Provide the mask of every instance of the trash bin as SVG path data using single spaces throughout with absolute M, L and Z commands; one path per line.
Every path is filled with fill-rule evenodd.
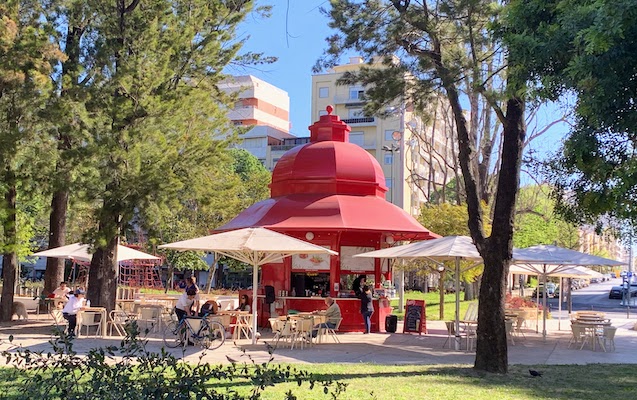
M 389 333 L 395 333 L 397 329 L 397 316 L 395 315 L 387 315 L 385 321 L 385 331 Z

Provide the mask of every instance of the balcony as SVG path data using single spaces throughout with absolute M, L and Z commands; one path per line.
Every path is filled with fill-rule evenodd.
M 375 118 L 373 117 L 360 117 L 356 118 L 352 118 L 342 119 L 343 122 L 349 125 L 375 125 Z

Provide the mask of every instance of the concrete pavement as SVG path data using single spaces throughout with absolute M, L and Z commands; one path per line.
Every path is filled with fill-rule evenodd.
M 476 353 L 442 347 L 448 335 L 444 323 L 440 321 L 428 321 L 428 334 L 381 334 L 343 333 L 338 335 L 341 343 L 326 342 L 304 349 L 279 348 L 273 352 L 274 362 L 291 363 L 370 363 L 390 365 L 405 364 L 473 364 Z M 547 320 L 547 339 L 542 339 L 540 322 L 538 334 L 533 321 L 529 321 L 529 328 L 523 330 L 524 336 L 514 337 L 515 345 L 509 345 L 509 364 L 526 364 L 531 365 L 548 364 L 628 363 L 637 365 L 637 331 L 632 330 L 637 318 L 626 319 L 626 314 L 608 313 L 607 315 L 618 328 L 615 340 L 616 352 L 593 351 L 589 349 L 569 348 L 570 324 L 568 320 L 561 320 L 561 330 L 558 330 L 558 320 Z M 236 341 L 228 340 L 221 348 L 211 351 L 204 351 L 197 347 L 190 346 L 184 352 L 180 349 L 170 349 L 171 353 L 190 362 L 228 363 L 227 356 L 240 361 L 264 362 L 271 357 L 264 342 L 272 343 L 272 334 L 264 330 L 258 344 L 253 346 L 248 340 Z M 36 320 L 33 315 L 31 320 L 0 324 L 0 351 L 14 348 L 18 345 L 36 351 L 47 351 L 52 347 L 49 343 L 52 321 L 41 316 Z M 90 337 L 75 339 L 73 348 L 80 354 L 85 354 L 92 348 L 120 344 L 121 337 L 100 338 Z M 147 350 L 159 351 L 163 344 L 159 333 L 148 337 Z M 13 335 L 13 343 L 8 342 L 9 335 Z M 398 332 L 403 331 L 400 323 Z

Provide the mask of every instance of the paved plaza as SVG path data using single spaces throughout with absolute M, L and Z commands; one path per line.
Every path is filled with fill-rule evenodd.
M 440 321 L 428 321 L 428 334 L 382 334 L 342 333 L 338 335 L 341 343 L 326 342 L 304 349 L 277 348 L 273 353 L 274 361 L 284 363 L 369 363 L 389 365 L 414 364 L 473 364 L 475 353 L 443 347 L 447 337 L 445 325 Z M 544 364 L 637 363 L 637 331 L 632 329 L 637 321 L 636 314 L 627 318 L 626 313 L 607 313 L 614 326 L 618 327 L 615 340 L 616 352 L 594 351 L 573 346 L 569 349 L 570 324 L 567 319 L 562 320 L 558 330 L 558 320 L 552 319 L 547 321 L 547 338 L 543 339 L 541 333 L 542 321 L 539 322 L 539 334 L 535 329 L 535 323 L 531 320 L 529 327 L 523 330 L 524 336 L 515 336 L 515 345 L 509 345 L 509 364 L 524 364 L 533 365 Z M 245 339 L 235 342 L 229 340 L 219 349 L 207 351 L 191 346 L 185 349 L 171 349 L 171 353 L 190 362 L 229 363 L 227 356 L 240 362 L 247 361 L 263 362 L 271 358 L 266 343 L 272 343 L 272 334 L 265 330 L 255 346 Z M 35 351 L 45 351 L 52 348 L 49 342 L 52 321 L 44 316 L 31 316 L 30 321 L 16 321 L 0 324 L 0 351 L 13 348 L 18 345 Z M 73 349 L 83 355 L 92 348 L 119 344 L 122 337 L 83 337 L 74 340 Z M 147 350 L 159 351 L 162 345 L 161 334 L 152 334 L 148 339 Z M 14 338 L 13 343 L 7 342 L 10 335 Z M 398 333 L 403 329 L 399 322 Z

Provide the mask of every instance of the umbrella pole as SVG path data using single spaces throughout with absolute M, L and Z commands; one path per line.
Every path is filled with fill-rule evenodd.
M 258 268 L 256 254 L 254 255 L 253 274 L 253 288 L 252 311 L 252 345 L 256 344 L 257 322 L 257 304 L 258 282 Z
M 564 280 L 561 276 L 560 279 L 559 291 L 558 300 L 558 311 L 559 315 L 558 320 L 558 331 L 562 330 L 561 329 L 561 314 L 562 308 L 563 280 Z
M 540 293 L 539 283 L 541 280 L 542 279 L 540 275 L 538 275 L 538 284 L 536 288 L 536 302 L 538 310 L 538 312 L 536 312 L 536 333 L 539 333 L 539 307 L 540 303 L 539 298 L 539 291 Z
M 459 281 L 460 283 L 460 258 L 456 256 L 455 263 L 455 308 L 455 349 L 458 350 L 460 349 L 459 323 L 460 294 L 459 290 L 460 286 Z
M 546 324 L 547 314 L 546 316 L 547 308 L 547 292 L 546 283 L 547 285 L 546 266 L 544 272 L 545 272 L 542 277 L 543 283 L 543 333 L 543 337 L 545 340 L 547 335 L 546 330 Z

